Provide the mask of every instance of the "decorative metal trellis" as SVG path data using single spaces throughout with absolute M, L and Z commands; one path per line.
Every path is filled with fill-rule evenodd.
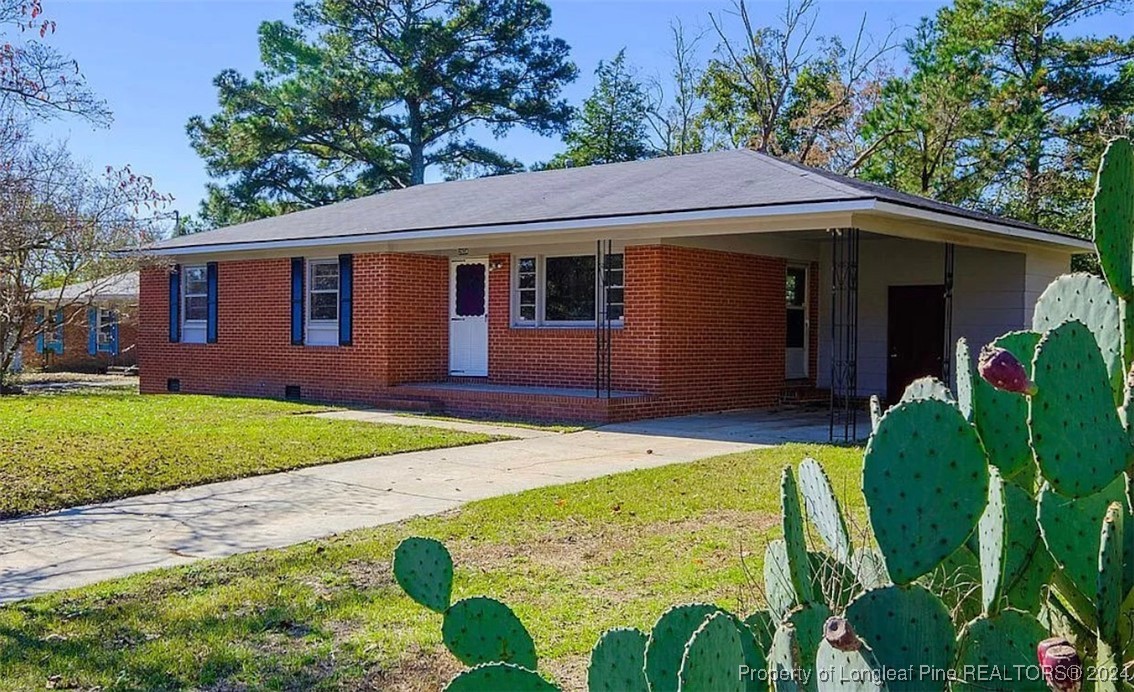
M 599 282 L 599 290 L 597 303 L 595 329 L 595 397 L 600 398 L 604 396 L 609 399 L 612 392 L 612 348 L 613 320 L 610 313 L 611 257 L 613 248 L 610 240 L 598 240 L 596 244 L 595 266 Z
M 944 341 L 942 349 L 943 358 L 942 363 L 942 381 L 947 384 L 951 384 L 954 356 L 953 325 L 953 299 L 955 256 L 955 245 L 947 243 L 944 249 L 944 316 L 943 335 Z
M 854 442 L 857 436 L 858 403 L 857 399 L 858 379 L 858 304 L 860 232 L 856 227 L 829 230 L 832 242 L 831 325 L 831 354 L 829 432 L 830 441 Z

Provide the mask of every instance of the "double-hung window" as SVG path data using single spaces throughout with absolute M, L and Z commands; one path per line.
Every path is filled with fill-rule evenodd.
M 117 317 L 115 310 L 100 308 L 97 314 L 97 330 L 96 334 L 97 344 L 97 350 L 101 352 L 110 352 L 116 350 L 117 333 L 116 335 Z
M 338 259 L 330 260 L 313 260 L 308 262 L 307 335 L 306 343 L 310 345 L 339 345 L 340 267 Z
M 196 265 L 183 267 L 182 294 L 182 341 L 189 343 L 205 343 L 207 336 L 208 308 L 208 290 L 207 269 L 206 265 Z
M 513 322 L 518 326 L 590 326 L 605 316 L 615 323 L 621 322 L 624 312 L 623 254 L 610 254 L 600 260 L 595 254 L 575 255 L 520 256 L 515 259 L 515 274 L 513 278 Z

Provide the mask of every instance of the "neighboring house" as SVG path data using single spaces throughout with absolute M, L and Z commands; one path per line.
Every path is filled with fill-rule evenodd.
M 142 392 L 179 391 L 281 397 L 545 418 L 613 420 L 743 407 L 763 407 L 827 392 L 842 411 L 854 409 L 857 397 L 877 392 L 893 400 L 910 380 L 925 373 L 948 377 L 953 341 L 966 335 L 976 348 L 999 334 L 1026 326 L 1036 297 L 1055 276 L 1068 270 L 1071 255 L 1092 250 L 1089 242 L 740 150 L 425 185 L 169 240 L 154 249 L 177 264 L 143 271 L 141 285 Z
M 136 339 L 137 335 L 139 277 L 137 271 L 70 285 L 64 288 L 40 291 L 35 297 L 40 306 L 39 323 L 48 322 L 48 327 L 32 341 L 23 346 L 21 356 L 23 368 L 49 371 L 102 372 L 109 367 L 131 367 L 137 364 Z

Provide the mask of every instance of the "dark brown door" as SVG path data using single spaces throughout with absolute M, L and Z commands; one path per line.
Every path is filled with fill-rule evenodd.
M 924 286 L 893 286 L 889 288 L 888 303 L 888 330 L 887 397 L 889 402 L 896 402 L 901 396 L 906 386 L 917 378 L 929 375 L 940 377 L 942 373 L 944 353 L 945 290 L 942 285 Z

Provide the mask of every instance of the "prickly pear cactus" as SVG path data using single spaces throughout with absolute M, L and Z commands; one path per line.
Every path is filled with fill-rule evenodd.
M 983 446 L 976 432 L 955 405 L 935 399 L 923 399 L 900 404 L 888 410 L 867 446 L 864 459 L 863 487 L 876 540 L 883 554 L 890 578 L 897 584 L 907 584 L 931 571 L 967 540 L 984 510 L 987 500 L 989 471 Z
M 401 542 L 395 550 L 393 570 L 397 583 L 411 598 L 428 609 L 442 614 L 450 606 L 453 576 L 453 564 L 450 554 L 443 544 L 433 539 L 413 537 Z
M 700 626 L 710 616 L 721 611 L 715 605 L 694 603 L 675 606 L 664 612 L 652 629 L 650 634 L 645 653 L 645 670 L 652 692 L 677 692 L 679 688 L 679 672 L 686 645 Z
M 851 542 L 846 522 L 827 476 L 818 462 L 811 458 L 805 458 L 799 468 L 799 481 L 804 501 L 804 508 L 814 527 L 836 560 L 844 564 L 851 564 L 853 555 Z
M 1027 476 L 1033 465 L 1033 455 L 1029 439 L 1027 398 L 1011 393 L 1000 391 L 977 376 L 971 383 L 972 420 L 986 449 L 990 463 L 998 468 L 1006 479 L 1017 479 L 1030 480 Z M 1003 335 L 991 343 L 995 347 L 1005 349 L 1016 357 L 1025 367 L 1027 377 L 1035 379 L 1031 366 L 1041 334 L 1028 331 L 1020 331 Z
M 1034 378 L 1037 391 L 1030 399 L 1030 427 L 1032 448 L 1042 474 L 1057 492 L 1072 497 L 1084 497 L 1100 491 L 1120 475 L 1129 463 L 1132 448 L 1119 418 L 1107 379 L 1105 367 L 1089 331 L 1079 321 L 1069 321 L 1047 332 L 1038 344 L 1034 361 Z
M 499 662 L 512 663 L 534 671 L 537 667 L 537 657 L 533 641 L 521 622 L 507 606 L 497 600 L 485 597 L 473 597 L 457 602 L 446 611 L 442 629 L 442 638 L 447 648 L 463 663 L 473 666 L 484 663 Z
M 890 692 L 912 691 L 919 692 L 935 689 L 944 689 L 948 681 L 944 673 L 951 669 L 956 645 L 954 628 L 949 613 L 939 598 L 921 586 L 892 586 L 865 592 L 848 606 L 846 616 L 860 637 L 873 653 L 879 665 L 888 670 L 919 670 L 921 666 L 928 666 L 925 670 L 941 672 L 942 680 L 936 680 L 918 676 L 908 680 L 895 680 L 887 682 Z
M 960 690 L 1002 690 L 1006 692 L 1025 690 L 1043 691 L 1048 688 L 1042 679 L 1032 674 L 1037 644 L 1049 635 L 1042 624 L 1031 614 L 1015 610 L 1004 610 L 992 616 L 982 616 L 967 624 L 960 637 L 957 668 L 961 671 L 958 682 L 952 688 Z
M 679 675 L 679 689 L 683 692 L 745 692 L 745 681 L 738 673 L 746 663 L 741 643 L 740 632 L 732 619 L 721 611 L 708 617 L 693 634 L 684 648 Z
M 1123 337 L 1119 302 L 1105 282 L 1090 274 L 1078 273 L 1059 277 L 1042 293 L 1037 302 L 1033 318 L 1033 331 L 1042 334 L 1057 328 L 1068 322 L 1075 321 L 1087 327 L 1094 339 L 1106 370 L 1106 375 L 1115 403 L 1119 403 L 1123 377 L 1125 372 L 1123 364 Z M 1085 350 L 1079 355 L 1087 355 Z
M 1114 294 L 1127 301 L 1134 300 L 1134 281 L 1131 276 L 1134 265 L 1134 187 L 1134 150 L 1129 139 L 1119 138 L 1110 143 L 1103 155 L 1094 195 L 1093 216 L 1094 239 L 1099 253 L 1100 265 Z
M 509 690 L 509 692 L 555 692 L 559 689 L 531 670 L 510 663 L 493 662 L 478 665 L 457 675 L 445 688 L 445 692 L 497 692 L 501 690 Z
M 632 628 L 618 628 L 605 632 L 592 650 L 588 672 L 588 692 L 649 692 L 649 684 L 645 675 L 645 653 L 648 637 L 642 631 Z

